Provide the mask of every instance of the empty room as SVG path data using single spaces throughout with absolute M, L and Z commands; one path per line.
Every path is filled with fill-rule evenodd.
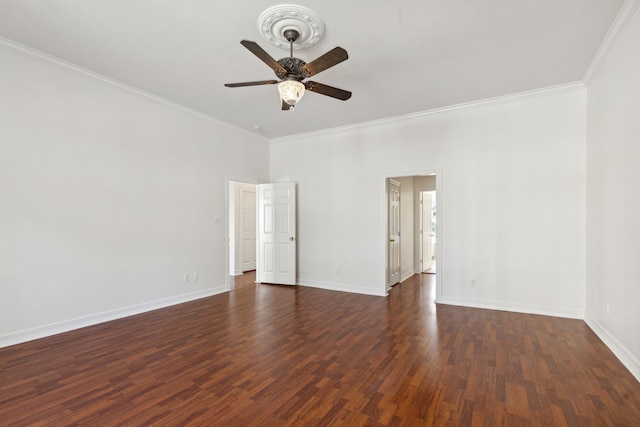
M 635 185 L 640 179 L 640 0 L 448 1 L 426 0 L 274 3 L 261 0 L 230 2 L 130 0 L 0 0 L 0 424 L 9 426 L 184 425 L 245 426 L 449 426 L 637 426 L 640 419 L 640 249 L 640 204 Z

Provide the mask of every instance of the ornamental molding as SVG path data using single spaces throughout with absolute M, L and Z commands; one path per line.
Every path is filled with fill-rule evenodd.
M 324 37 L 325 31 L 325 24 L 315 12 L 307 8 L 296 5 L 284 4 L 271 7 L 264 11 L 260 16 L 258 20 L 258 29 L 263 38 L 272 44 L 283 49 L 289 49 L 289 42 L 283 37 L 284 30 L 293 29 L 299 32 L 299 37 L 294 43 L 295 49 L 303 49 L 311 47 L 318 43 Z

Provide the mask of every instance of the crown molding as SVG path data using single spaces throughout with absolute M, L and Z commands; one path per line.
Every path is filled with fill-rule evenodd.
M 568 83 L 520 92 L 479 100 L 472 101 L 424 111 L 359 123 L 304 133 L 297 134 L 274 138 L 270 139 L 270 143 L 273 144 L 315 136 L 337 133 L 352 130 L 404 121 L 443 113 L 485 105 L 496 104 L 550 95 L 586 89 L 582 81 Z
M 41 63 L 74 73 L 81 76 L 90 78 L 120 90 L 147 100 L 184 112 L 190 115 L 242 133 L 267 142 L 270 140 L 266 137 L 233 125 L 191 108 L 146 91 L 137 88 L 117 80 L 54 56 L 32 48 L 14 41 L 0 36 L 0 48 L 19 55 L 24 56 L 37 61 Z
M 583 76 L 582 80 L 586 86 L 588 85 L 608 56 L 625 28 L 633 16 L 640 6 L 640 0 L 625 0 L 625 1 L 601 43 L 595 53 Z

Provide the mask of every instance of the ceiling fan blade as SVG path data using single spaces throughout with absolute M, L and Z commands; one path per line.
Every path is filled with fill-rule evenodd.
M 262 81 L 245 82 L 237 83 L 227 83 L 223 86 L 230 87 L 240 87 L 251 86 L 262 85 L 275 84 L 279 82 L 276 80 L 264 80 Z
M 255 42 L 246 40 L 242 40 L 241 44 L 255 55 L 265 63 L 277 73 L 282 73 L 286 74 L 287 70 L 281 65 L 265 51 Z
M 301 69 L 305 78 L 315 75 L 348 59 L 348 54 L 346 50 L 340 47 L 337 47 L 303 66 Z
M 294 107 L 288 104 L 283 100 L 282 101 L 282 110 L 285 111 L 291 110 Z
M 348 100 L 352 96 L 351 92 L 330 86 L 315 82 L 311 81 L 304 82 L 306 90 L 335 98 L 344 101 Z

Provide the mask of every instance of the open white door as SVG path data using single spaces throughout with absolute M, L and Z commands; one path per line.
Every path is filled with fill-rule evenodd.
M 258 231 L 256 282 L 292 285 L 296 285 L 296 194 L 295 183 L 277 183 L 261 184 L 257 186 L 258 200 Z
M 387 290 L 400 281 L 400 182 L 390 179 L 387 184 L 388 194 L 388 256 L 388 277 Z

